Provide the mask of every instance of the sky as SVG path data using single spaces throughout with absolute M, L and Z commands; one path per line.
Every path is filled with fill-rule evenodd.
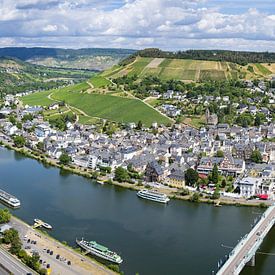
M 39 47 L 84 48 L 125 48 L 138 49 L 156 47 L 165 50 L 208 49 L 218 49 L 264 51 L 275 52 L 275 0 L 166 0 L 0 0 L 0 47 L 16 46 Z

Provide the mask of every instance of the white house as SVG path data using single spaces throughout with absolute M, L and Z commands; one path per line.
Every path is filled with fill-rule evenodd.
M 256 194 L 256 190 L 258 186 L 261 182 L 261 179 L 259 178 L 246 177 L 239 181 L 238 185 L 240 189 L 240 194 L 243 198 L 244 197 L 248 198 L 255 195 Z

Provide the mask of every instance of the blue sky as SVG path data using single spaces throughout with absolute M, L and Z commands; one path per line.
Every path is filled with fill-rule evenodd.
M 275 51 L 275 0 L 235 0 L 231 1 L 223 0 L 95 0 L 0 0 L 0 46 L 35 46 L 72 48 L 95 47 L 134 48 L 158 47 L 167 50 L 202 49 L 220 49 L 266 51 Z

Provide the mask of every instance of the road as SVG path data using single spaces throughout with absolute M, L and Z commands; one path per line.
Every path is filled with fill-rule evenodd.
M 252 232 L 247 236 L 247 238 L 242 240 L 240 244 L 241 248 L 236 252 L 235 251 L 236 254 L 231 256 L 231 261 L 230 262 L 226 267 L 222 269 L 222 274 L 230 275 L 231 274 L 236 274 L 235 271 L 240 265 L 242 261 L 246 258 L 248 253 L 259 239 L 260 238 L 266 236 L 261 236 L 264 231 L 268 226 L 271 220 L 275 218 L 275 209 L 273 206 L 273 209 L 265 218 L 255 225 L 255 227 L 251 230 L 253 230 L 253 234 L 251 234 Z M 230 259 L 230 258 L 229 258 L 228 263 Z
M 10 272 L 6 271 L 3 267 L 2 268 L 0 264 L 0 274 L 3 275 L 10 275 Z
M 22 263 L 7 252 L 1 248 L 0 249 L 0 262 L 2 266 L 3 266 L 11 272 L 12 274 L 17 275 L 36 274 L 33 270 L 30 269 L 26 266 L 22 264 Z M 1 273 L 1 268 L 0 271 Z

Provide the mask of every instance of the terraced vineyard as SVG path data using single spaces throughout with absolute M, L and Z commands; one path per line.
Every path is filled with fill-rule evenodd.
M 275 72 L 274 64 L 263 64 L 257 63 L 244 66 L 229 62 L 209 61 L 198 60 L 178 59 L 152 58 L 137 57 L 133 63 L 122 67 L 116 66 L 103 74 L 103 76 L 111 78 L 117 78 L 126 75 L 131 76 L 136 75 L 141 78 L 151 75 L 152 76 L 157 76 L 163 80 L 175 79 L 179 80 L 188 81 L 223 80 L 230 79 L 248 79 L 265 77 Z

